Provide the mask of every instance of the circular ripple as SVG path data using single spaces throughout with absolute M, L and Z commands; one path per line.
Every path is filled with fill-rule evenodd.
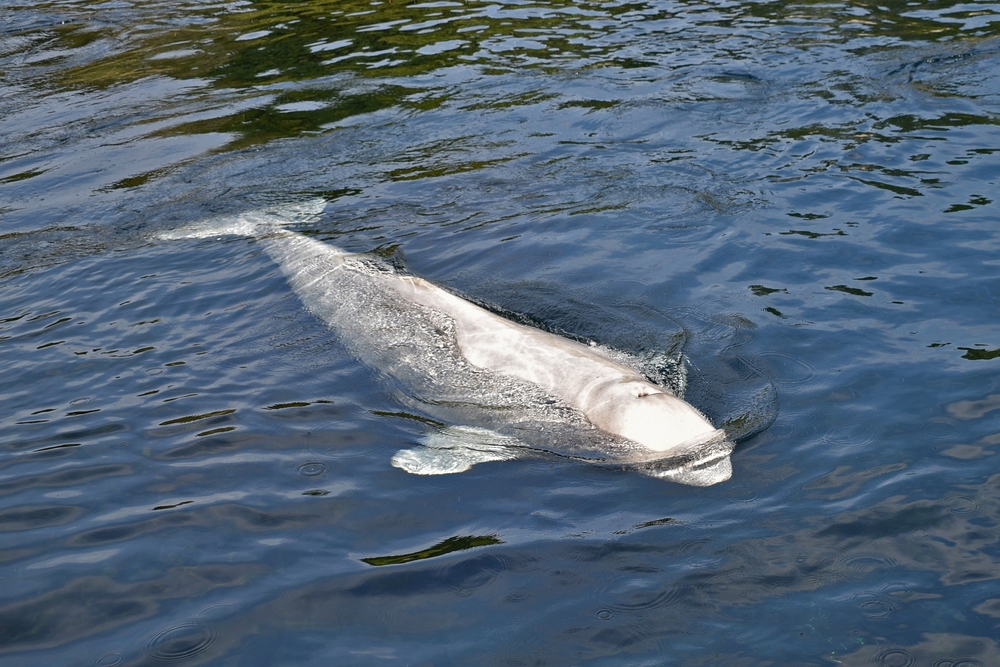
M 328 472 L 328 466 L 321 462 L 307 462 L 300 465 L 296 468 L 296 472 L 301 475 L 309 478 L 321 476 Z
M 951 663 L 951 667 L 984 667 L 984 663 L 974 658 L 961 658 L 956 660 Z
M 186 660 L 207 650 L 215 640 L 215 635 L 204 627 L 191 623 L 185 623 L 162 631 L 152 636 L 146 643 L 148 655 L 154 660 L 164 662 L 177 662 Z
M 613 617 L 613 613 L 609 610 L 605 609 L 601 609 L 596 613 L 596 617 L 600 620 L 609 620 Z
M 793 435 L 795 431 L 791 424 L 785 423 L 776 423 L 768 428 L 768 433 L 770 433 L 773 438 L 786 438 Z
M 875 659 L 876 663 L 882 667 L 911 667 L 914 663 L 914 659 L 906 649 L 891 648 L 883 651 L 876 655 Z
M 895 569 L 899 565 L 895 559 L 881 554 L 873 553 L 866 553 L 849 556 L 838 561 L 838 568 L 845 573 L 847 579 L 856 581 L 869 578 L 880 573 Z
M 852 596 L 852 599 L 858 606 L 859 610 L 866 619 L 875 620 L 887 618 L 896 608 L 891 602 L 871 593 L 863 593 Z
M 736 502 L 752 508 L 754 514 L 761 510 L 759 507 L 751 507 L 756 505 L 760 502 L 763 495 L 762 486 L 759 479 L 755 479 L 726 485 L 724 492 L 729 499 Z
M 782 384 L 797 384 L 806 382 L 813 378 L 815 373 L 813 367 L 805 362 L 792 356 L 776 352 L 767 352 L 756 356 L 754 361 L 765 368 L 773 370 L 770 376 L 775 383 Z
M 235 602 L 221 602 L 206 606 L 197 611 L 193 616 L 206 619 L 216 619 L 231 615 L 240 609 L 239 603 Z
M 367 596 L 363 600 L 363 608 L 366 612 L 363 622 L 385 627 L 389 624 L 393 617 L 394 609 L 394 597 L 385 591 L 377 591 Z
M 879 589 L 880 594 L 894 600 L 908 600 L 915 594 L 910 584 L 906 582 L 892 581 L 882 585 Z
M 92 399 L 89 397 L 81 397 L 70 401 L 70 405 L 75 406 L 83 405 L 89 403 Z
M 979 505 L 973 497 L 967 495 L 956 494 L 947 496 L 944 500 L 949 512 L 961 514 L 965 514 L 972 513 L 979 510 Z
M 628 612 L 644 611 L 655 609 L 673 604 L 681 595 L 679 587 L 672 587 L 668 589 L 660 591 L 634 591 L 626 596 L 627 600 L 610 606 L 614 610 Z
M 919 432 L 932 438 L 942 440 L 946 440 L 954 438 L 959 435 L 959 428 L 953 420 L 942 418 L 933 418 L 922 423 L 919 428 Z
M 681 542 L 677 547 L 677 552 L 682 555 L 687 555 L 699 553 L 703 551 L 703 547 L 710 542 L 709 538 L 697 538 Z
M 506 597 L 506 600 L 510 602 L 519 602 L 528 598 L 532 595 L 531 591 L 527 589 L 523 588 L 516 588 L 509 593 Z
M 113 667 L 123 662 L 125 657 L 122 653 L 114 652 L 103 655 L 94 662 L 95 667 Z
M 822 435 L 822 440 L 829 445 L 837 447 L 850 447 L 856 449 L 868 447 L 872 445 L 882 437 L 884 429 L 880 423 L 864 413 L 854 412 L 856 413 L 846 415 L 843 422 L 827 427 L 827 432 Z

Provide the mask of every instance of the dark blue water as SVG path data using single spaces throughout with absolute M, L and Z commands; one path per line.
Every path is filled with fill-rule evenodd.
M 968 667 L 1000 663 L 1000 192 L 1000 6 L 993 3 L 576 2 L 191 2 L 6 2 L 0 10 L 0 660 L 5 665 L 833 665 Z M 720 419 L 757 386 L 773 386 L 781 406 L 773 425 L 736 447 L 731 481 L 700 489 L 560 458 L 494 462 L 454 475 L 416 477 L 390 465 L 394 452 L 419 445 L 426 417 L 402 406 L 391 381 L 351 356 L 345 343 L 305 309 L 259 244 L 245 237 L 163 240 L 171 229 L 320 197 L 328 200 L 323 214 L 295 228 L 350 251 L 372 252 L 484 303 L 632 354 L 684 342 L 693 404 Z

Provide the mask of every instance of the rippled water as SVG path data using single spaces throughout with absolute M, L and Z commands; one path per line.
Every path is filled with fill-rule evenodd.
M 306 665 L 987 665 L 1000 663 L 1000 472 L 993 457 L 1000 442 L 1000 4 L 985 2 L 383 2 L 13 1 L 0 8 L 0 631 L 3 665 L 301 664 Z M 781 407 L 773 426 L 736 447 L 731 481 L 698 489 L 564 459 L 497 461 L 452 476 L 413 476 L 389 464 L 396 451 L 419 446 L 429 423 L 301 304 L 259 243 L 240 237 L 164 240 L 171 229 L 318 197 L 329 201 L 322 215 L 295 228 L 348 250 L 372 253 L 504 311 L 632 355 L 685 348 L 691 402 L 718 421 L 762 383 L 775 388 Z

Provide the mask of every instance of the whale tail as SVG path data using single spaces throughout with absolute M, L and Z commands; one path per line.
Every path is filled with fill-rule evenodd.
M 243 236 L 252 237 L 263 236 L 288 226 L 308 223 L 318 220 L 324 212 L 327 202 L 324 198 L 318 197 L 306 201 L 244 212 L 233 216 L 223 216 L 205 220 L 160 234 L 158 238 L 165 240 L 172 240 L 198 238 L 215 238 L 225 236 Z

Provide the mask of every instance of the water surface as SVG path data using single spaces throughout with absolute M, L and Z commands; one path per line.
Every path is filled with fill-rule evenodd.
M 1000 475 L 993 457 L 1000 442 L 1000 189 L 1000 5 L 987 2 L 353 2 L 191 2 L 7 2 L 0 31 L 0 561 L 0 657 L 4 664 L 601 665 L 987 665 L 999 662 Z M 328 200 L 322 216 L 294 228 L 351 251 L 370 252 L 503 311 L 633 354 L 683 347 L 689 362 L 689 400 L 716 420 L 732 413 L 751 387 L 773 384 L 781 407 L 774 424 L 735 450 L 733 480 L 703 490 L 563 459 L 487 462 L 459 475 L 415 477 L 389 464 L 394 452 L 419 445 L 428 417 L 401 405 L 392 385 L 306 310 L 253 238 L 162 239 L 183 225 L 317 198 Z

